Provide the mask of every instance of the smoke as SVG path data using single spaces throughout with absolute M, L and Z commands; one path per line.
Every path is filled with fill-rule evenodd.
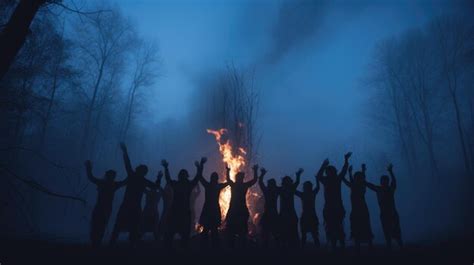
M 326 1 L 318 0 L 298 0 L 294 1 L 286 0 L 281 3 L 276 23 L 274 25 L 272 32 L 272 46 L 270 51 L 267 55 L 266 60 L 271 63 L 276 63 L 289 52 L 317 34 L 324 21 L 325 10 L 327 10 L 327 6 Z

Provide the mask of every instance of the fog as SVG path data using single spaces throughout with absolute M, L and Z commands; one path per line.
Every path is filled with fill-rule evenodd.
M 403 150 L 391 117 L 390 104 L 380 98 L 374 72 L 383 68 L 377 58 L 380 46 L 387 41 L 397 43 L 409 32 L 425 29 L 438 17 L 447 16 L 461 17 L 474 11 L 474 6 L 467 1 L 265 1 L 193 1 L 189 0 L 151 1 L 111 0 L 98 5 L 83 0 L 78 5 L 88 10 L 105 6 L 118 10 L 134 27 L 134 34 L 156 43 L 158 60 L 151 70 L 157 78 L 140 93 L 129 131 L 125 134 L 115 133 L 115 120 L 124 110 L 120 102 L 127 94 L 131 60 L 124 56 L 117 79 L 109 110 L 95 128 L 100 132 L 87 152 L 81 153 L 79 140 L 82 129 L 83 116 L 68 116 L 74 107 L 76 96 L 64 96 L 58 105 L 67 106 L 56 118 L 45 148 L 37 147 L 35 122 L 26 123 L 20 146 L 35 150 L 34 154 L 21 152 L 12 158 L 9 153 L 2 153 L 5 161 L 18 174 L 31 177 L 46 187 L 64 194 L 73 194 L 86 200 L 88 205 L 45 196 L 11 180 L 27 196 L 10 204 L 1 223 L 14 230 L 2 232 L 18 235 L 86 241 L 89 217 L 96 195 L 95 187 L 88 183 L 82 168 L 83 160 L 92 158 L 95 173 L 99 176 L 108 168 L 117 169 L 119 179 L 126 177 L 118 142 L 122 140 L 128 144 L 133 165 L 146 164 L 149 168 L 148 178 L 153 180 L 163 158 L 169 160 L 173 178 L 180 168 L 186 168 L 194 175 L 193 162 L 203 156 L 211 158 L 205 169 L 206 178 L 214 169 L 221 174 L 223 166 L 216 141 L 205 129 L 232 128 L 232 121 L 222 120 L 222 100 L 216 92 L 225 84 L 226 76 L 233 71 L 241 74 L 241 81 L 255 92 L 256 107 L 251 114 L 252 128 L 251 161 L 267 168 L 269 176 L 279 180 L 286 175 L 293 176 L 298 168 L 304 168 L 303 179 L 314 182 L 314 175 L 326 157 L 340 170 L 345 152 L 353 152 L 351 163 L 357 171 L 362 163 L 368 164 L 367 180 L 377 184 L 388 163 L 393 162 L 398 180 L 396 198 L 404 239 L 409 242 L 421 242 L 463 236 L 462 226 L 472 220 L 472 214 L 467 211 L 473 193 L 459 189 L 473 178 L 464 167 L 455 119 L 451 112 L 450 101 L 434 100 L 433 134 L 436 157 L 439 167 L 435 177 L 429 170 L 431 166 L 423 140 L 425 134 L 411 137 L 418 161 L 411 167 Z M 460 96 L 465 102 L 461 103 L 466 146 L 473 147 L 472 94 L 472 60 L 466 60 Z M 73 41 L 83 22 L 80 15 L 51 7 L 41 16 L 53 16 L 66 24 L 65 33 Z M 376 196 L 369 190 L 366 196 L 376 243 L 382 243 L 383 239 Z M 346 234 L 349 230 L 350 190 L 343 186 Z M 323 192 L 316 198 L 317 212 L 322 223 Z M 76 87 L 91 76 L 83 72 L 75 83 L 63 87 Z M 70 60 L 74 65 L 84 56 L 72 51 Z M 38 154 L 58 163 L 62 167 L 50 167 Z M 118 191 L 113 208 L 118 209 L 124 191 Z M 470 165 L 474 165 L 474 153 L 468 153 Z M 472 26 L 473 20 L 468 18 L 464 22 Z M 11 146 L 5 136 L 4 147 Z M 296 199 L 298 214 L 301 204 Z M 429 53 L 434 59 L 440 54 Z M 24 206 L 9 207 L 16 203 Z M 6 199 L 15 195 L 3 195 Z

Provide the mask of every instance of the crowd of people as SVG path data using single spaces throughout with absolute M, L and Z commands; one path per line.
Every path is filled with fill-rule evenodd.
M 156 240 L 163 239 L 164 245 L 171 248 L 176 234 L 180 236 L 181 247 L 188 247 L 194 216 L 194 210 L 192 206 L 200 191 L 196 192 L 199 182 L 204 188 L 205 198 L 198 224 L 203 228 L 199 235 L 202 241 L 202 246 L 208 246 L 210 235 L 211 247 L 219 247 L 221 234 L 225 234 L 230 247 L 245 246 L 248 233 L 249 211 L 245 197 L 250 187 L 258 183 L 264 198 L 264 208 L 260 222 L 262 247 L 268 247 L 272 241 L 275 246 L 291 248 L 304 247 L 309 233 L 316 247 L 320 247 L 319 234 L 319 220 L 316 210 L 316 198 L 322 184 L 324 192 L 323 222 L 327 239 L 333 249 L 345 247 L 344 217 L 345 213 L 341 192 L 343 183 L 349 188 L 352 207 L 350 215 L 350 236 L 359 251 L 362 243 L 372 246 L 373 236 L 367 204 L 365 199 L 366 187 L 376 193 L 380 210 L 380 216 L 387 247 L 391 248 L 392 239 L 402 248 L 402 242 L 399 218 L 395 205 L 394 195 L 396 188 L 396 180 L 391 163 L 387 168 L 389 175 L 380 176 L 380 186 L 366 181 L 366 165 L 362 164 L 361 170 L 354 173 L 349 163 L 351 153 L 345 154 L 343 168 L 339 171 L 326 159 L 322 164 L 315 177 L 315 185 L 310 181 L 304 181 L 302 192 L 298 188 L 303 169 L 297 170 L 295 181 L 289 176 L 283 177 L 280 187 L 273 178 L 263 182 L 267 171 L 257 165 L 253 166 L 253 179 L 245 182 L 245 172 L 238 172 L 232 181 L 230 174 L 230 168 L 226 167 L 226 181 L 220 184 L 218 172 L 213 172 L 208 180 L 202 175 L 207 158 L 195 162 L 196 176 L 190 180 L 188 170 L 180 169 L 176 181 L 171 178 L 168 161 L 162 160 L 163 171 L 158 172 L 155 182 L 146 179 L 148 169 L 146 165 L 139 165 L 133 170 L 125 143 L 121 144 L 127 176 L 123 181 L 115 181 L 116 174 L 115 170 L 108 170 L 102 179 L 94 177 L 90 160 L 85 163 L 88 178 L 97 185 L 98 195 L 91 219 L 90 239 L 95 247 L 101 244 L 112 210 L 115 191 L 125 186 L 125 193 L 119 209 L 111 237 L 110 244 L 115 244 L 121 232 L 128 232 L 131 245 L 136 245 L 144 233 L 152 232 Z M 219 201 L 220 192 L 228 185 L 232 191 L 229 208 L 225 220 L 221 220 L 221 211 Z M 301 199 L 302 209 L 298 231 L 298 217 L 295 207 L 295 196 Z M 160 218 L 158 205 L 163 197 L 163 210 Z M 165 188 L 160 185 L 164 174 L 166 182 Z M 142 209 L 143 195 L 145 195 L 145 205 Z M 224 222 L 223 233 L 220 232 Z M 348 171 L 349 179 L 345 178 Z

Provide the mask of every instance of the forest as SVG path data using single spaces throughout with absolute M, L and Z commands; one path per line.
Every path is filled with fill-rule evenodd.
M 177 32 L 180 43 L 167 44 L 166 36 L 155 38 L 152 30 L 141 25 L 140 17 L 130 15 L 123 1 L 86 1 L 2 0 L 0 4 L 0 71 L 0 158 L 0 234 L 12 237 L 85 242 L 97 189 L 86 178 L 83 161 L 91 159 L 98 174 L 112 168 L 118 171 L 118 180 L 125 177 L 119 143 L 127 143 L 133 163 L 149 165 L 148 179 L 153 179 L 160 167 L 160 159 L 168 159 L 173 173 L 184 167 L 194 174 L 193 161 L 203 156 L 209 157 L 209 173 L 216 170 L 220 175 L 225 169 L 213 137 L 205 130 L 226 128 L 232 145 L 245 149 L 246 165 L 244 169 L 250 179 L 251 166 L 255 163 L 263 164 L 277 180 L 300 167 L 305 167 L 305 178 L 310 181 L 326 156 L 340 166 L 345 152 L 354 151 L 354 168 L 365 162 L 368 166 L 368 179 L 376 183 L 389 162 L 397 168 L 399 192 L 396 198 L 405 237 L 410 242 L 463 238 L 473 234 L 474 132 L 474 6 L 469 3 L 431 14 L 423 21 L 373 37 L 373 44 L 363 44 L 367 56 L 360 65 L 351 65 L 350 61 L 357 56 L 357 52 L 318 54 L 317 50 L 327 51 L 334 44 L 323 42 L 319 38 L 337 38 L 325 33 L 340 24 L 338 8 L 325 1 L 285 1 L 242 10 L 257 17 L 252 23 L 273 24 L 261 32 L 270 32 L 266 48 L 259 48 L 261 34 L 247 22 L 227 23 L 241 28 L 210 40 L 218 43 L 201 51 L 206 55 L 214 48 L 216 57 L 196 57 L 197 73 L 192 75 L 188 65 L 174 65 L 171 61 L 199 52 L 202 44 L 184 46 L 186 34 Z M 378 217 L 375 195 L 367 197 L 373 223 Z M 186 30 L 201 30 L 196 38 L 206 38 L 214 29 L 205 25 Z M 337 79 L 346 80 L 352 90 L 336 90 Z M 165 52 L 171 44 L 183 49 L 171 56 Z M 340 37 L 349 46 L 356 32 Z M 377 241 L 381 241 L 380 224 L 374 226 Z M 311 61 L 331 61 L 324 65 L 312 67 Z M 190 75 L 177 81 L 173 71 Z M 344 201 L 349 211 L 349 192 L 344 192 Z M 201 194 L 195 211 L 199 212 L 204 199 Z M 267 11 L 276 16 L 263 23 Z M 328 23 L 330 12 L 338 14 Z M 232 41 L 238 46 L 221 47 Z M 359 10 L 357 15 L 370 17 Z M 325 73 L 324 68 L 338 69 Z M 219 61 L 209 66 L 206 61 Z M 123 196 L 119 191 L 115 202 Z M 242 33 L 236 38 L 230 33 Z M 259 212 L 258 206 L 250 212 Z

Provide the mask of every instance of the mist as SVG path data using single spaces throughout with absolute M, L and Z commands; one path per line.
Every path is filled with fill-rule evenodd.
M 231 1 L 145 1 L 112 0 L 98 4 L 89 1 L 79 1 L 75 4 L 83 10 L 111 9 L 115 15 L 104 22 L 123 26 L 129 36 L 113 49 L 101 82 L 97 102 L 90 104 L 97 69 L 92 67 L 94 60 L 96 24 L 88 24 L 89 19 L 53 6 L 41 10 L 30 36 L 44 36 L 45 25 L 54 24 L 65 45 L 63 80 L 56 97 L 47 136 L 42 137 L 45 102 L 32 100 L 45 94 L 52 78 L 41 70 L 30 80 L 21 76 L 33 52 L 26 44 L 22 49 L 24 61 L 17 60 L 0 84 L 3 88 L 20 87 L 27 82 L 30 99 L 16 104 L 27 110 L 20 113 L 16 105 L 5 110 L 2 116 L 4 127 L 1 146 L 4 173 L 30 179 L 52 191 L 84 199 L 87 204 L 47 195 L 14 177 L 5 177 L 0 200 L 9 202 L 0 220 L 2 233 L 72 241 L 86 241 L 90 214 L 96 195 L 95 187 L 88 183 L 83 167 L 84 160 L 92 159 L 95 174 L 101 176 L 108 168 L 116 169 L 119 180 L 126 176 L 118 143 L 123 140 L 128 146 L 133 165 L 145 164 L 149 167 L 148 179 L 154 179 L 162 158 L 168 159 L 173 178 L 182 167 L 194 174 L 194 161 L 203 156 L 210 157 L 205 172 L 206 179 L 213 170 L 222 173 L 224 168 L 215 139 L 205 129 L 227 128 L 236 147 L 245 147 L 249 153 L 249 169 L 254 162 L 265 167 L 269 175 L 280 184 L 282 176 L 293 176 L 299 167 L 305 169 L 302 181 L 312 181 L 323 160 L 327 158 L 340 170 L 345 152 L 354 152 L 350 162 L 357 171 L 362 163 L 368 164 L 367 180 L 378 184 L 389 163 L 393 163 L 398 180 L 396 198 L 404 240 L 414 243 L 464 236 L 464 226 L 472 220 L 472 192 L 461 187 L 472 183 L 474 160 L 473 88 L 472 84 L 474 40 L 467 38 L 457 71 L 459 105 L 461 118 L 457 120 L 446 86 L 442 62 L 431 62 L 429 58 L 442 58 L 432 26 L 444 18 L 460 17 L 460 23 L 446 22 L 447 27 L 466 26 L 466 32 L 473 33 L 474 21 L 469 15 L 474 6 L 467 1 L 308 1 L 304 0 L 260 1 L 235 0 Z M 416 101 L 411 105 L 402 105 L 405 99 L 417 99 L 416 95 L 401 93 L 396 104 L 386 88 L 394 83 L 380 69 L 400 69 L 401 77 L 409 76 L 412 58 L 423 50 L 427 52 L 423 60 L 431 76 L 425 79 L 431 90 L 425 94 L 432 126 L 426 129 Z M 369 191 L 366 196 L 376 243 L 384 242 L 376 196 Z M 136 81 L 139 58 L 153 58 L 145 69 L 144 75 L 152 78 Z M 346 213 L 345 226 L 349 232 L 350 190 L 343 186 L 343 196 Z M 322 218 L 323 196 L 319 194 L 316 200 L 317 214 Z M 118 191 L 115 198 L 113 220 L 124 191 Z M 460 145 L 458 124 L 462 124 L 461 133 L 464 137 L 465 156 Z M 244 104 L 245 113 L 235 114 L 233 104 Z M 233 91 L 242 91 L 240 98 L 225 98 Z M 6 103 L 12 95 L 2 88 L 2 99 Z M 427 146 L 434 149 L 435 165 L 431 159 Z M 203 198 L 201 193 L 196 207 L 199 214 Z M 396 122 L 397 110 L 407 118 Z M 137 90 L 134 102 L 130 98 L 135 83 Z M 407 80 L 407 91 L 418 91 Z M 115 28 L 105 31 L 114 37 Z M 394 104 L 400 107 L 395 111 L 390 107 Z M 302 207 L 297 199 L 297 213 Z M 411 36 L 420 33 L 419 40 Z

